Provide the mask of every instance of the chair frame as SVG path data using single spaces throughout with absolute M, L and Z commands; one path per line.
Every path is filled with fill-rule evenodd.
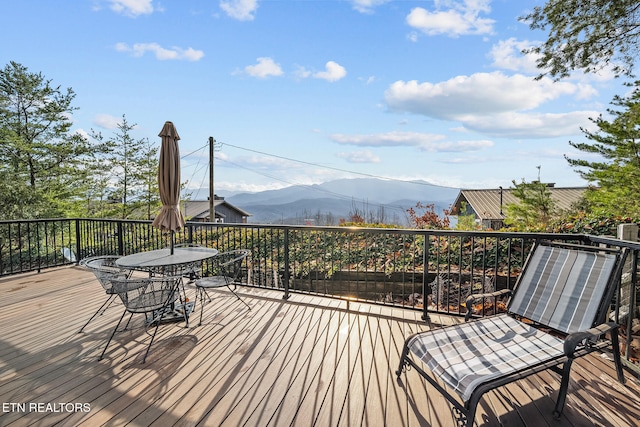
M 223 252 L 218 254 L 212 259 L 214 263 L 214 275 L 201 278 L 196 281 L 196 301 L 200 298 L 200 319 L 199 326 L 202 325 L 204 302 L 204 295 L 211 303 L 211 299 L 206 290 L 211 289 L 218 288 L 226 286 L 236 297 L 240 301 L 251 311 L 250 305 L 241 298 L 236 292 L 237 287 L 242 268 L 242 264 L 247 257 L 251 254 L 251 251 L 246 249 L 239 249 Z M 229 256 L 230 259 L 215 263 L 215 261 Z M 233 269 L 229 274 L 228 267 Z
M 451 403 L 458 416 L 458 422 L 461 426 L 465 420 L 468 427 L 473 426 L 477 405 L 485 393 L 499 387 L 549 369 L 561 375 L 560 388 L 553 415 L 557 419 L 562 415 L 568 389 L 570 373 L 573 361 L 594 351 L 608 348 L 612 349 L 617 376 L 620 383 L 624 383 L 624 378 L 619 346 L 618 331 L 619 324 L 612 322 L 604 322 L 619 281 L 628 250 L 607 249 L 598 247 L 544 242 L 544 245 L 591 251 L 615 253 L 616 261 L 610 276 L 593 325 L 587 330 L 564 335 L 564 354 L 550 359 L 542 363 L 514 371 L 510 373 L 484 382 L 474 388 L 469 398 L 461 403 L 461 396 L 454 396 L 440 382 L 434 374 L 426 372 L 421 361 L 413 360 L 410 354 L 409 343 L 416 337 L 426 332 L 413 334 L 405 340 L 398 368 L 396 372 L 399 381 L 402 373 L 409 367 L 414 369 Z M 492 298 L 511 293 L 508 289 L 491 293 L 470 295 L 467 299 L 467 307 L 473 307 L 473 301 L 485 298 Z M 516 293 L 521 280 L 524 275 L 534 251 L 541 245 L 538 241 L 532 249 L 512 293 Z M 610 336 L 610 342 L 599 340 L 607 332 Z M 472 313 L 470 308 L 465 317 L 467 321 L 471 319 Z M 446 326 L 451 330 L 466 324 Z M 537 324 L 538 328 L 546 325 Z
M 129 321 L 133 315 L 139 313 L 147 315 L 151 312 L 154 317 L 150 320 L 146 319 L 145 327 L 155 326 L 153 333 L 143 358 L 142 363 L 144 364 L 154 340 L 159 326 L 167 313 L 166 307 L 170 307 L 175 300 L 180 298 L 180 287 L 182 283 L 182 276 L 152 276 L 150 277 L 130 279 L 116 279 L 112 280 L 112 285 L 125 306 L 123 313 L 118 321 L 101 354 L 98 360 L 102 360 L 110 343 L 115 335 L 127 312 L 131 314 Z M 173 282 L 167 297 L 161 304 L 159 303 L 152 307 L 142 309 L 129 306 L 128 292 L 139 289 L 145 288 L 156 282 Z M 186 323 L 189 319 L 185 309 L 183 312 Z
M 94 256 L 85 258 L 80 261 L 79 265 L 87 269 L 92 271 L 108 296 L 107 300 L 106 300 L 81 328 L 77 333 L 82 333 L 84 329 L 98 314 L 102 315 L 107 309 L 116 299 L 117 295 L 113 290 L 111 283 L 111 279 L 115 277 L 128 278 L 132 275 L 132 270 L 121 268 L 115 265 L 115 261 L 121 257 L 117 255 L 104 255 L 102 256 Z M 113 261 L 113 265 L 104 265 L 96 266 L 92 265 L 94 261 L 105 260 Z

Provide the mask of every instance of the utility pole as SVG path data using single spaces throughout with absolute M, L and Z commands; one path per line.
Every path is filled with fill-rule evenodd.
M 209 200 L 210 204 L 209 209 L 209 214 L 210 222 L 215 222 L 215 202 L 214 179 L 214 157 L 215 145 L 216 141 L 213 137 L 209 137 L 209 165 L 210 163 L 209 172 Z

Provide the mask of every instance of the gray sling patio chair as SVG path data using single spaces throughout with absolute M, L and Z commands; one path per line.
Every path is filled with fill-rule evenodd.
M 624 382 L 619 350 L 617 324 L 605 322 L 627 252 L 582 246 L 540 244 L 535 246 L 529 256 L 508 303 L 506 313 L 416 334 L 406 339 L 397 373 L 399 379 L 406 366 L 412 367 L 451 402 L 460 424 L 473 425 L 477 406 L 483 394 L 493 389 L 547 369 L 561 374 L 560 388 L 553 415 L 559 419 L 564 407 L 572 362 L 577 358 L 611 345 L 619 382 Z M 474 298 L 494 297 L 502 292 L 479 294 L 468 298 L 466 307 L 471 307 Z M 610 334 L 611 344 L 599 338 L 606 333 Z
M 211 269 L 206 272 L 209 276 L 196 280 L 196 301 L 200 298 L 200 320 L 199 325 L 202 324 L 204 297 L 206 296 L 210 303 L 211 299 L 206 291 L 210 289 L 226 287 L 244 304 L 250 309 L 251 308 L 235 291 L 239 282 L 242 271 L 242 265 L 244 261 L 250 254 L 249 250 L 242 249 L 223 252 L 218 254 L 211 260 L 213 264 Z
M 92 271 L 108 296 L 107 299 L 77 333 L 81 333 L 84 329 L 98 314 L 102 314 L 116 298 L 116 294 L 113 289 L 110 281 L 115 278 L 129 278 L 133 271 L 116 266 L 115 261 L 121 256 L 104 255 L 106 256 L 95 256 L 82 259 L 79 264 L 84 267 Z
M 179 297 L 179 289 L 182 278 L 178 276 L 162 276 L 160 277 L 128 278 L 111 279 L 111 282 L 114 290 L 124 305 L 125 309 L 114 329 L 99 359 L 102 359 L 111 341 L 115 335 L 122 321 L 127 313 L 131 314 L 130 318 L 137 313 L 145 313 L 146 327 L 155 327 L 142 362 L 144 364 L 160 324 L 166 315 L 173 312 L 172 306 Z M 186 323 L 188 314 L 184 311 L 184 318 Z

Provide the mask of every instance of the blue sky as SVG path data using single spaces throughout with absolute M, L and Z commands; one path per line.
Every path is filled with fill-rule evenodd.
M 542 1 L 476 0 L 322 0 L 58 0 L 24 0 L 3 9 L 2 67 L 13 60 L 76 92 L 73 131 L 89 134 L 92 128 L 109 137 L 123 114 L 137 126 L 133 135 L 160 144 L 157 135 L 166 119 L 174 122 L 181 137 L 182 179 L 188 181 L 194 198 L 206 198 L 208 192 L 196 190 L 207 183 L 208 136 L 212 136 L 221 144 L 214 163 L 216 191 L 256 191 L 298 184 L 308 184 L 348 177 L 376 176 L 402 180 L 422 179 L 434 184 L 459 188 L 509 187 L 513 181 L 540 179 L 561 186 L 586 185 L 564 160 L 564 156 L 587 158 L 569 146 L 568 141 L 584 141 L 580 126 L 593 129 L 590 119 L 604 113 L 615 93 L 622 94 L 621 83 L 604 70 L 600 75 L 577 75 L 557 83 L 546 78 L 535 82 L 535 58 L 521 56 L 521 49 L 545 38 L 545 34 L 533 32 L 517 18 Z

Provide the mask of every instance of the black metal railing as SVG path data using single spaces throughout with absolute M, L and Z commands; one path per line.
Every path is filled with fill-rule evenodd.
M 616 314 L 625 326 L 627 341 L 631 338 L 632 320 L 638 316 L 638 295 L 637 266 L 640 244 L 611 238 L 572 234 L 515 233 L 344 227 L 320 227 L 206 223 L 190 222 L 174 236 L 176 244 L 190 243 L 216 248 L 220 250 L 249 249 L 253 254 L 244 267 L 244 281 L 252 286 L 280 289 L 286 299 L 290 292 L 308 293 L 347 300 L 357 300 L 421 310 L 425 319 L 429 310 L 449 314 L 466 313 L 465 300 L 469 294 L 513 287 L 532 245 L 540 239 L 630 248 L 630 267 L 616 300 Z M 53 219 L 26 221 L 0 221 L 0 276 L 74 263 L 87 256 L 119 254 L 123 255 L 166 247 L 170 236 L 152 227 L 150 221 L 95 219 Z M 497 306 L 482 305 L 486 313 L 501 309 Z M 633 359 L 630 346 L 626 345 L 627 360 Z M 206 275 L 209 265 L 204 263 L 202 274 Z

